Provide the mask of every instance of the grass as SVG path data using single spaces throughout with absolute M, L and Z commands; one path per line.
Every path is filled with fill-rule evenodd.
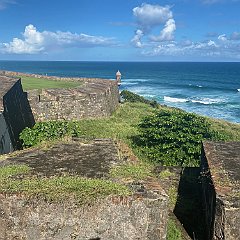
M 139 134 L 138 125 L 143 117 L 154 114 L 157 111 L 161 111 L 161 109 L 167 109 L 171 112 L 173 109 L 165 106 L 161 106 L 157 109 L 153 108 L 147 104 L 141 103 L 131 103 L 127 102 L 122 104 L 116 112 L 111 117 L 103 119 L 82 120 L 78 123 L 81 127 L 81 132 L 84 136 L 88 137 L 105 138 L 111 138 L 115 139 L 120 140 L 127 144 L 132 148 L 134 153 L 141 159 L 148 162 L 147 156 L 143 154 L 141 147 L 137 146 L 134 142 L 134 138 Z M 240 141 L 240 124 L 236 124 L 220 120 L 213 119 L 208 117 L 207 120 L 210 123 L 212 130 L 217 131 L 226 137 L 226 141 Z
M 167 169 L 162 171 L 161 171 L 159 175 L 160 179 L 165 179 L 170 177 L 174 175 L 174 174 Z
M 0 182 L 4 179 L 21 174 L 25 174 L 29 172 L 30 170 L 30 168 L 28 166 L 24 165 L 10 165 L 12 166 L 1 167 L 0 170 Z
M 81 83 L 80 82 L 60 81 L 51 80 L 42 78 L 38 78 L 23 76 L 19 76 L 22 80 L 22 85 L 24 90 L 42 89 L 53 88 L 71 88 L 76 87 L 81 85 Z
M 140 159 L 139 163 L 131 164 L 126 164 L 112 169 L 111 172 L 112 176 L 119 178 L 130 178 L 134 180 L 143 179 L 151 175 L 152 164 L 146 164 L 148 159 L 142 153 L 138 146 L 135 145 L 133 139 L 139 134 L 138 125 L 143 117 L 153 114 L 157 111 L 161 111 L 161 109 L 171 109 L 164 106 L 156 110 L 155 108 L 143 103 L 131 103 L 127 102 L 120 105 L 116 112 L 111 116 L 107 118 L 97 119 L 86 119 L 79 121 L 80 130 L 83 137 L 90 138 L 112 138 L 116 140 L 119 140 L 132 148 L 134 154 Z M 31 195 L 32 194 L 43 194 L 46 198 L 53 199 L 57 198 L 57 196 L 63 196 L 65 199 L 72 192 L 76 199 L 80 202 L 84 200 L 79 196 L 83 196 L 90 201 L 93 197 L 105 196 L 109 194 L 124 194 L 129 191 L 122 185 L 116 185 L 110 181 L 97 180 L 101 182 L 99 182 L 78 177 L 61 177 L 63 178 L 41 179 L 35 179 L 19 181 L 15 180 L 9 183 L 8 181 L 4 181 L 4 191 L 17 191 L 17 189 Z M 235 124 L 208 118 L 209 123 L 210 122 L 213 129 L 219 131 L 226 136 L 230 140 L 240 141 L 240 124 Z M 168 193 L 170 196 L 170 204 L 175 204 L 177 196 L 177 189 L 171 186 Z M 161 177 L 166 178 L 170 176 L 170 172 L 163 172 Z M 98 189 L 101 189 L 101 195 L 98 190 Z M 79 186 L 85 190 L 82 191 Z M 3 189 L 1 184 L 1 186 L 1 192 Z
M 84 119 L 79 121 L 80 131 L 80 136 L 88 138 L 111 138 L 116 140 L 120 140 L 132 148 L 133 152 L 137 157 L 146 162 L 148 159 L 146 155 L 145 156 L 141 148 L 142 147 L 137 146 L 134 141 L 136 137 L 139 133 L 138 125 L 141 121 L 143 117 L 154 114 L 162 109 L 166 110 L 167 108 L 170 112 L 174 109 L 165 106 L 161 106 L 157 109 L 152 107 L 148 104 L 140 103 L 139 102 L 133 103 L 127 102 L 120 105 L 116 112 L 111 116 L 106 118 L 96 119 Z M 211 124 L 211 128 L 216 131 L 218 131 L 225 136 L 228 141 L 240 141 L 240 124 L 236 124 L 220 120 L 213 119 L 208 117 L 207 120 Z
M 173 220 L 170 218 L 169 217 L 167 228 L 167 235 L 166 239 L 169 240 L 182 240 L 182 236 L 181 231 L 177 226 L 174 221 L 175 220 Z
M 230 141 L 240 141 L 240 124 L 236 124 L 222 120 L 212 118 L 208 118 L 208 120 L 210 123 L 213 129 L 227 136 L 229 142 Z
M 138 134 L 137 126 L 143 117 L 152 114 L 156 111 L 151 107 L 143 103 L 126 103 L 121 105 L 118 109 L 111 117 L 102 119 L 80 120 L 79 122 L 83 136 L 89 137 L 104 138 L 110 138 L 117 139 L 121 140 L 126 143 L 130 143 L 130 138 Z
M 97 200 L 111 195 L 126 196 L 131 194 L 129 188 L 121 184 L 115 183 L 109 180 L 97 179 L 89 179 L 76 176 L 67 176 L 47 178 L 43 178 L 31 177 L 28 175 L 23 178 L 23 174 L 28 174 L 31 170 L 30 168 L 24 165 L 11 165 L 13 166 L 0 167 L 0 192 L 3 193 L 13 194 L 14 193 L 21 193 L 30 198 L 39 197 L 48 201 L 53 202 L 57 202 L 72 199 L 80 205 L 85 204 L 90 204 Z M 21 179 L 17 178 L 21 174 Z
M 119 179 L 132 180 L 143 180 L 147 178 L 148 177 L 152 177 L 154 176 L 152 172 L 153 169 L 151 165 L 147 164 L 134 164 L 128 163 L 112 168 L 110 171 L 110 175 L 115 178 Z

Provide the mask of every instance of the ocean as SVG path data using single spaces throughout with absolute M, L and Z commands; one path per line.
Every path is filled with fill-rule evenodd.
M 233 122 L 240 123 L 240 63 L 228 63 L 168 62 L 92 62 L 36 61 L 0 61 L 0 70 L 5 70 L 39 74 L 51 76 L 74 77 L 92 77 L 114 79 L 118 69 L 122 74 L 122 81 L 121 90 L 126 89 L 150 99 L 156 100 L 160 103 L 166 105 L 180 108 L 187 111 L 196 113 Z

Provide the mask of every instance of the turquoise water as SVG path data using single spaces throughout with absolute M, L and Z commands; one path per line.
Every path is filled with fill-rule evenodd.
M 150 99 L 154 99 L 163 104 L 180 108 L 190 112 L 200 113 L 199 114 L 227 120 L 230 121 L 240 123 L 240 63 L 206 63 L 174 62 L 170 63 L 164 62 L 159 63 L 127 62 L 56 62 L 6 61 L 0 61 L 0 69 L 5 70 L 34 73 L 52 76 L 87 77 L 97 77 L 101 78 L 114 79 L 116 71 L 119 69 L 122 74 L 122 84 L 121 89 L 127 89 Z

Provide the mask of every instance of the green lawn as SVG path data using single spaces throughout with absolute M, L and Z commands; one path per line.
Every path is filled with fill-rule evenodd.
M 57 88 L 72 88 L 81 85 L 81 83 L 80 82 L 60 81 L 51 80 L 42 78 L 38 78 L 23 76 L 19 76 L 22 80 L 23 89 L 26 91 L 27 90 L 38 89 Z

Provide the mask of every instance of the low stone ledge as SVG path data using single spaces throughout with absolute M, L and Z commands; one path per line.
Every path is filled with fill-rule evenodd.
M 85 240 L 95 239 L 108 240 L 134 240 L 138 239 L 145 240 L 162 240 L 166 239 L 167 214 L 167 197 L 155 194 L 150 198 L 146 197 L 142 198 L 138 198 L 133 196 L 127 197 L 109 197 L 91 206 L 87 206 L 79 207 L 70 201 L 59 204 L 55 203 L 48 203 L 42 200 L 34 201 L 29 201 L 16 195 L 6 196 L 0 195 L 0 204 L 1 208 L 0 223 L 1 240 L 9 239 L 44 240 L 72 239 Z
M 0 240 L 8 239 L 45 240 L 71 239 L 86 240 L 96 239 L 107 240 L 134 240 L 138 239 L 145 240 L 165 240 L 167 227 L 168 215 L 168 197 L 157 181 L 152 178 L 139 182 L 127 182 L 126 185 L 132 190 L 132 194 L 128 196 L 109 196 L 100 200 L 100 199 L 86 205 L 79 205 L 74 198 L 69 197 L 67 200 L 55 201 L 47 201 L 40 197 L 34 196 L 30 198 L 26 197 L 23 193 L 7 194 L 0 194 Z M 28 150 L 7 158 L 0 162 L 0 167 L 12 164 L 24 164 L 30 166 L 33 170 L 33 175 L 46 178 L 69 173 L 73 175 L 94 178 L 108 178 L 110 167 L 121 164 L 124 160 L 120 158 L 119 150 L 115 142 L 110 139 L 95 139 L 91 140 L 81 139 L 75 139 L 71 142 L 65 142 L 56 144 L 46 149 L 34 149 Z

